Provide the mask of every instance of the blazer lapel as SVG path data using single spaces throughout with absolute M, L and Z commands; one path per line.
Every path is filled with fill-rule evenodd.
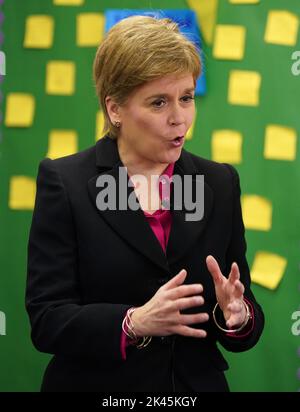
M 211 214 L 213 203 L 213 192 L 209 185 L 204 180 L 204 191 L 203 193 L 204 199 L 200 199 L 204 202 L 204 215 L 200 220 L 190 221 L 186 219 L 187 214 L 191 214 L 191 211 L 185 209 L 183 201 L 183 206 L 182 210 L 178 210 L 174 209 L 173 198 L 174 193 L 172 193 L 171 200 L 171 208 L 173 216 L 173 220 L 166 252 L 169 264 L 173 265 L 183 257 L 200 237 L 202 235 Z M 175 164 L 174 171 L 174 175 L 177 174 L 181 176 L 183 184 L 183 188 L 182 192 L 184 193 L 184 176 L 192 176 L 192 186 L 195 190 L 197 177 L 202 172 L 196 169 L 190 154 L 183 149 L 181 156 Z
M 128 208 L 125 210 L 118 210 L 119 199 L 118 195 L 120 180 L 119 171 L 119 167 L 124 167 L 119 157 L 116 142 L 106 136 L 96 143 L 96 154 L 97 164 L 101 172 L 89 180 L 88 186 L 91 199 L 98 211 L 100 216 L 108 223 L 113 230 L 140 253 L 144 255 L 163 270 L 169 272 L 166 256 L 144 215 L 140 207 L 136 210 L 132 210 Z M 102 188 L 96 186 L 97 179 L 102 175 L 107 175 L 112 177 L 116 183 L 117 193 L 116 204 L 117 210 L 98 210 L 96 202 L 97 197 Z M 134 196 L 138 204 L 138 201 L 135 195 L 133 187 L 128 187 L 128 174 L 126 178 L 127 186 L 127 192 L 128 196 Z
M 140 253 L 142 254 L 163 270 L 170 273 L 169 264 L 174 264 L 187 253 L 189 249 L 198 239 L 201 235 L 207 223 L 213 204 L 213 193 L 210 187 L 205 183 L 204 186 L 204 215 L 202 219 L 198 221 L 186 221 L 186 213 L 192 213 L 184 208 L 181 210 L 175 210 L 172 203 L 173 195 L 171 191 L 171 202 L 172 224 L 166 254 L 163 251 L 158 241 L 145 217 L 143 212 L 140 207 L 136 210 L 132 210 L 128 208 L 125 210 L 119 210 L 118 205 L 118 193 L 120 181 L 119 171 L 119 167 L 124 167 L 119 156 L 116 141 L 112 140 L 106 136 L 97 142 L 96 147 L 96 163 L 99 169 L 99 173 L 88 181 L 88 186 L 91 199 L 99 214 L 110 226 L 113 230 Z M 116 210 L 98 210 L 96 202 L 97 196 L 102 189 L 97 186 L 97 179 L 102 175 L 109 175 L 116 181 L 117 195 Z M 182 178 L 186 175 L 192 175 L 195 183 L 197 171 L 189 153 L 182 149 L 182 153 L 174 168 L 174 174 L 179 174 Z M 127 198 L 130 196 L 135 196 L 133 187 L 128 187 L 128 174 L 126 178 L 127 184 Z

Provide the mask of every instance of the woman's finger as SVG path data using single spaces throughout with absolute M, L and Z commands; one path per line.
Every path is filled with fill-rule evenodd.
M 209 316 L 208 313 L 200 313 L 196 314 L 180 315 L 180 323 L 184 325 L 188 325 L 193 324 L 206 322 L 209 320 Z
M 239 269 L 237 263 L 233 262 L 231 267 L 231 271 L 228 278 L 231 283 L 234 284 L 236 280 L 238 280 L 240 278 L 240 274 Z
M 168 299 L 175 300 L 186 297 L 192 295 L 198 295 L 198 294 L 203 292 L 203 286 L 200 284 L 191 284 L 189 285 L 181 285 L 170 290 L 168 290 L 168 294 L 167 295 Z
M 242 284 L 240 280 L 236 280 L 234 284 L 235 288 L 235 293 L 236 297 L 240 297 L 240 295 L 243 295 L 245 290 L 245 288 L 243 284 Z
M 244 310 L 244 306 L 241 300 L 236 300 L 228 304 L 227 308 L 230 312 L 235 313 L 239 313 Z
M 203 297 L 198 295 L 199 296 L 185 297 L 181 298 L 174 301 L 174 309 L 175 311 L 179 311 L 194 307 L 198 306 L 202 306 L 204 303 L 204 299 Z
M 200 338 L 204 338 L 207 336 L 207 332 L 205 330 L 193 328 L 188 326 L 183 325 L 179 325 L 175 327 L 174 326 L 173 331 L 176 335 L 177 334 L 184 336 L 191 337 Z
M 237 327 L 241 325 L 244 320 L 243 315 L 242 317 L 241 313 L 237 313 L 239 314 L 232 314 L 229 318 L 226 323 L 226 326 L 231 329 L 231 328 L 236 326 Z
M 215 283 L 220 283 L 222 282 L 222 278 L 223 276 L 219 266 L 215 258 L 211 255 L 209 255 L 208 257 L 207 255 L 206 261 L 207 267 L 212 276 Z
M 183 283 L 187 275 L 187 271 L 184 269 L 182 269 L 179 273 L 172 278 L 166 283 L 161 287 L 161 290 L 168 290 L 180 285 Z

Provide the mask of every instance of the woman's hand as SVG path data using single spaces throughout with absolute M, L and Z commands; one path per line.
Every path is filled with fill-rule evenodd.
M 187 325 L 205 322 L 209 319 L 208 313 L 188 314 L 181 314 L 180 311 L 189 308 L 203 305 L 204 301 L 203 297 L 198 295 L 204 291 L 202 285 L 198 284 L 183 285 L 187 272 L 183 269 L 175 276 L 158 290 L 152 298 L 143 306 L 136 308 L 131 317 L 137 337 L 146 336 L 165 336 L 173 334 L 177 334 L 185 336 L 202 338 L 206 336 L 205 330 L 193 328 Z
M 243 300 L 244 287 L 240 280 L 240 275 L 238 265 L 235 263 L 232 264 L 230 273 L 228 279 L 223 275 L 216 260 L 211 255 L 206 258 L 207 267 L 212 276 L 214 283 L 217 300 L 225 318 L 227 327 L 230 329 L 233 327 L 238 327 L 244 323 L 247 314 Z

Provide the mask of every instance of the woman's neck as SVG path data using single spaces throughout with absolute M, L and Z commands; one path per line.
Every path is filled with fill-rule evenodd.
M 129 176 L 138 175 L 136 174 L 143 175 L 149 180 L 151 179 L 151 176 L 156 175 L 160 176 L 169 164 L 167 163 L 162 163 L 154 162 L 148 159 L 144 159 L 140 158 L 132 151 L 126 150 L 123 145 L 122 146 L 118 140 L 117 143 L 120 158 L 123 164 L 127 169 Z

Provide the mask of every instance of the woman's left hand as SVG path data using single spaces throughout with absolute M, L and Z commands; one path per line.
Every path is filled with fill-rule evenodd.
M 223 275 L 217 262 L 213 256 L 209 255 L 206 259 L 206 262 L 208 269 L 212 276 L 214 283 L 217 300 L 225 318 L 227 327 L 230 329 L 234 327 L 238 327 L 244 323 L 247 314 L 245 306 L 243 303 L 243 294 L 245 289 L 240 280 L 240 272 L 237 264 L 233 263 L 231 267 L 231 271 L 228 278 Z

